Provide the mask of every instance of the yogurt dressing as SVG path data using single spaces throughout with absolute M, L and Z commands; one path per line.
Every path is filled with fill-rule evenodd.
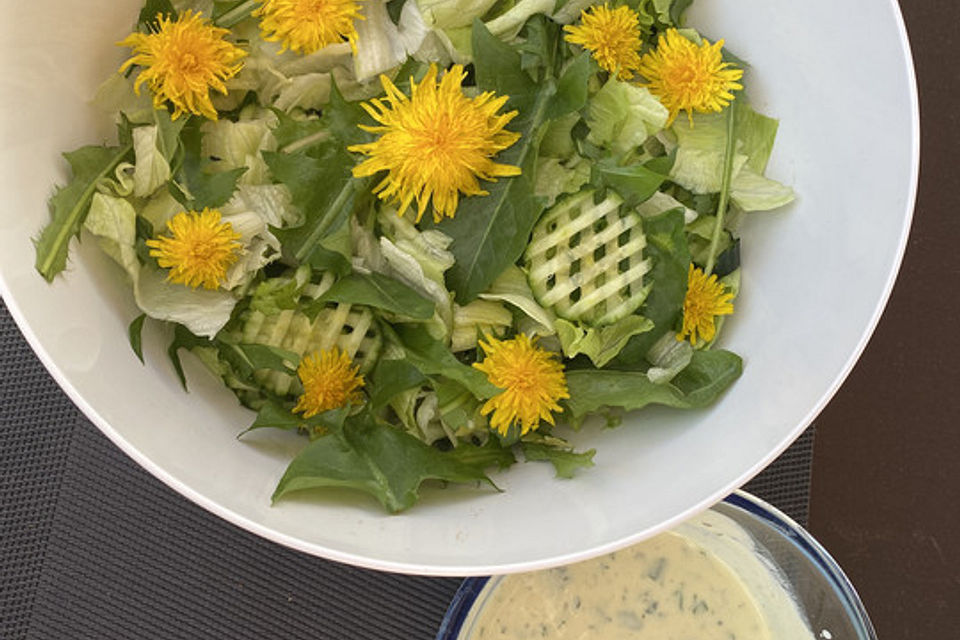
M 643 543 L 605 556 L 565 567 L 491 580 L 478 602 L 484 603 L 477 613 L 466 621 L 459 640 L 494 640 L 548 638 L 563 640 L 813 640 L 813 635 L 775 569 L 761 559 L 749 534 L 729 518 L 709 510 L 697 518 Z

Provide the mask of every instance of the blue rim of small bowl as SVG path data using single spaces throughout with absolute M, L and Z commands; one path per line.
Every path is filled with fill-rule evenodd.
M 861 640 L 877 640 L 876 633 L 860 597 L 847 576 L 825 548 L 797 523 L 779 510 L 749 493 L 739 490 L 723 499 L 723 503 L 745 511 L 771 526 L 799 548 L 823 574 L 834 589 L 853 623 L 861 633 Z M 456 640 L 474 604 L 491 578 L 491 576 L 466 578 L 460 585 L 449 606 L 434 640 Z

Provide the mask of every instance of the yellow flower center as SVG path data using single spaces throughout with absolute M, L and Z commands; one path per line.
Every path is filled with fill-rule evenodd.
M 670 113 L 668 125 L 672 123 L 680 111 L 687 111 L 691 124 L 693 111 L 703 112 L 719 112 L 735 98 L 732 91 L 744 88 L 737 81 L 742 78 L 743 71 L 722 60 L 723 39 L 711 45 L 705 38 L 699 46 L 683 36 L 675 29 L 670 29 L 660 35 L 657 48 L 642 57 L 639 71 L 648 81 L 647 85 L 652 93 L 657 96 Z
M 200 212 L 180 212 L 166 223 L 170 235 L 160 235 L 155 239 L 147 240 L 146 245 L 151 248 L 149 255 L 156 258 L 161 267 L 170 269 L 167 280 L 196 288 L 201 285 L 207 289 L 217 289 L 225 279 L 228 267 L 236 261 L 241 247 L 240 234 L 235 232 L 229 222 L 221 222 L 221 213 L 216 210 L 205 209 Z
M 562 364 L 551 353 L 536 346 L 526 335 L 521 334 L 510 340 L 502 341 L 488 336 L 479 342 L 487 356 L 482 362 L 474 363 L 474 367 L 484 372 L 491 383 L 504 390 L 487 401 L 481 409 L 483 416 L 493 412 L 490 422 L 491 427 L 505 436 L 514 424 L 519 423 L 522 435 L 537 428 L 542 420 L 554 425 L 552 412 L 561 410 L 558 401 L 569 396 Z
M 157 109 L 165 108 L 167 101 L 174 106 L 171 118 L 176 119 L 184 113 L 192 113 L 216 120 L 217 114 L 210 97 L 211 88 L 226 95 L 225 81 L 234 76 L 243 66 L 237 62 L 248 54 L 223 38 L 230 32 L 226 29 L 216 27 L 188 9 L 175 21 L 158 14 L 158 31 L 149 34 L 133 33 L 117 44 L 132 48 L 134 55 L 120 67 L 121 72 L 134 65 L 143 67 L 133 87 L 139 95 L 141 85 L 146 84 L 153 94 L 153 102 Z
M 601 6 L 595 6 L 581 12 L 581 24 L 577 26 L 564 26 L 566 41 L 580 45 L 591 52 L 600 67 L 623 80 L 632 78 L 640 65 L 641 34 L 638 14 L 626 5 L 612 10 L 605 4 Z
M 359 366 L 353 365 L 349 356 L 336 346 L 329 350 L 324 350 L 303 358 L 298 368 L 298 375 L 303 387 L 303 392 L 293 410 L 297 412 L 302 412 L 304 417 L 308 418 L 325 411 L 362 402 L 362 395 L 359 391 L 364 385 L 363 376 L 358 375 Z
M 688 273 L 688 284 L 684 304 L 682 331 L 676 335 L 678 341 L 689 337 L 691 344 L 696 344 L 698 337 L 706 342 L 712 341 L 716 333 L 715 316 L 732 314 L 734 310 L 732 302 L 733 294 L 726 291 L 714 273 L 707 277 L 703 271 L 691 264 Z
M 387 170 L 387 175 L 373 190 L 380 198 L 398 203 L 401 216 L 415 198 L 417 202 L 417 222 L 421 218 L 432 199 L 435 221 L 454 216 L 459 203 L 459 195 L 488 195 L 480 186 L 478 179 L 493 181 L 498 177 L 520 175 L 519 167 L 492 162 L 492 157 L 515 142 L 521 134 L 504 130 L 504 126 L 517 115 L 516 110 L 501 115 L 496 112 L 509 100 L 507 96 L 496 97 L 489 91 L 470 99 L 463 94 L 461 84 L 466 75 L 461 65 L 452 66 L 438 83 L 436 65 L 432 66 L 419 85 L 411 79 L 411 98 L 404 95 L 385 75 L 380 78 L 387 97 L 361 105 L 381 126 L 359 125 L 366 131 L 382 134 L 375 142 L 350 146 L 349 150 L 370 156 L 352 170 L 355 177 L 365 177 Z
M 354 0 L 263 0 L 262 5 L 252 14 L 260 18 L 261 36 L 264 40 L 280 42 L 283 50 L 289 49 L 297 53 L 308 54 L 313 53 L 331 44 L 348 41 L 355 54 L 357 34 L 354 21 L 366 19 L 360 14 L 361 4 Z

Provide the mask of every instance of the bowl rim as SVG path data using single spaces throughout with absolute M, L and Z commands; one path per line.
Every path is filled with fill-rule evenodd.
M 877 640 L 877 635 L 862 600 L 849 578 L 828 551 L 804 528 L 780 510 L 758 497 L 743 490 L 738 490 L 718 502 L 744 511 L 780 532 L 784 538 L 800 549 L 826 578 L 837 594 L 857 629 L 861 634 L 859 640 Z M 498 580 L 505 576 L 475 576 L 464 579 L 450 603 L 434 640 L 457 640 L 464 624 L 478 598 L 491 580 Z
M 920 153 L 920 123 L 918 89 L 912 51 L 903 17 L 897 0 L 888 0 L 903 53 L 909 96 L 910 133 L 911 141 L 910 178 L 898 246 L 881 294 L 859 341 L 823 396 L 785 437 L 761 459 L 734 479 L 677 515 L 648 530 L 581 551 L 541 560 L 500 564 L 468 564 L 428 565 L 397 560 L 389 560 L 353 552 L 346 552 L 280 532 L 224 506 L 202 494 L 154 462 L 123 437 L 77 390 L 39 341 L 0 272 L 0 294 L 9 312 L 35 354 L 60 387 L 89 420 L 117 446 L 140 466 L 173 490 L 215 515 L 250 532 L 287 547 L 326 559 L 373 570 L 414 575 L 449 576 L 481 575 L 528 571 L 575 562 L 625 547 L 670 528 L 706 509 L 754 477 L 792 444 L 831 400 L 852 370 L 873 334 L 888 301 L 897 278 L 906 248 L 915 208 L 919 179 Z

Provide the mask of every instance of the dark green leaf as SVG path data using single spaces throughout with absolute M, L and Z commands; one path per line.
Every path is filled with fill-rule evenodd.
M 702 408 L 712 403 L 741 375 L 742 361 L 736 354 L 722 350 L 695 351 L 689 365 L 668 384 L 656 384 L 650 381 L 646 374 L 638 371 L 586 370 L 568 371 L 567 382 L 570 398 L 565 402 L 574 421 L 578 421 L 588 414 L 606 407 L 618 407 L 627 410 L 639 409 L 650 404 L 658 404 L 678 408 Z
M 139 15 L 138 22 L 138 29 L 143 32 L 152 33 L 158 31 L 159 28 L 158 15 L 172 20 L 177 18 L 177 11 L 169 0 L 147 0 Z
M 295 204 L 305 216 L 305 223 L 298 228 L 274 230 L 281 243 L 286 256 L 296 264 L 310 263 L 315 253 L 319 253 L 325 259 L 330 257 L 319 249 L 331 250 L 321 245 L 323 240 L 340 229 L 352 212 L 358 193 L 366 188 L 370 181 L 353 179 L 351 171 L 352 160 L 341 147 L 332 158 L 321 159 L 307 156 L 269 152 L 263 152 L 263 156 L 275 178 L 289 188 Z
M 537 86 L 520 67 L 520 57 L 513 49 L 490 34 L 479 21 L 474 26 L 474 47 L 478 87 L 511 97 L 506 108 L 517 109 L 519 114 L 510 128 L 521 133 L 521 139 L 498 156 L 497 162 L 520 167 L 523 174 L 484 185 L 490 195 L 464 198 L 459 205 L 457 216 L 440 224 L 439 229 L 454 239 L 450 249 L 457 261 L 446 274 L 448 287 L 454 292 L 459 303 L 466 304 L 487 288 L 505 269 L 519 258 L 526 246 L 533 226 L 543 210 L 543 202 L 534 195 L 533 182 L 537 152 L 547 110 L 555 92 L 553 80 Z
M 547 111 L 546 117 L 552 119 L 574 112 L 579 111 L 585 106 L 588 93 L 588 82 L 593 72 L 590 54 L 584 52 L 572 61 L 558 81 L 556 94 Z
M 421 325 L 397 325 L 392 331 L 398 343 L 405 349 L 408 361 L 427 376 L 436 375 L 443 376 L 461 384 L 479 399 L 486 399 L 502 391 L 488 381 L 486 375 L 477 369 L 460 362 L 444 344 L 430 336 Z M 388 334 L 391 330 L 385 327 Z
M 290 464 L 273 495 L 274 502 L 292 491 L 325 487 L 345 487 L 363 491 L 377 498 L 388 511 L 397 512 L 410 507 L 417 501 L 420 486 L 425 480 L 432 479 L 461 483 L 484 482 L 492 484 L 480 465 L 465 463 L 450 455 L 427 445 L 411 435 L 378 421 L 368 411 L 346 419 L 341 438 L 329 436 L 319 438 L 306 447 Z
M 54 277 L 66 268 L 70 240 L 79 233 L 90 207 L 91 200 L 99 182 L 110 175 L 120 163 L 128 159 L 133 150 L 131 144 L 120 147 L 87 146 L 63 155 L 71 167 L 72 179 L 64 188 L 58 188 L 49 202 L 51 220 L 41 232 L 35 242 L 36 256 L 35 268 L 48 281 L 52 281 Z
M 191 118 L 183 127 L 180 137 L 184 155 L 181 170 L 178 177 L 179 181 L 186 188 L 187 194 L 171 185 L 171 193 L 187 208 L 194 210 L 201 210 L 206 207 L 216 208 L 226 203 L 233 195 L 239 178 L 247 168 L 239 168 L 221 172 L 211 172 L 211 162 L 202 156 L 201 146 L 202 134 L 200 127 L 203 122 L 198 118 Z
M 332 82 L 329 100 L 323 111 L 322 119 L 330 133 L 345 146 L 369 142 L 373 135 L 359 128 L 358 123 L 375 124 L 358 102 L 349 102 L 342 95 L 335 82 Z
M 691 4 L 692 4 L 693 0 L 674 0 L 674 1 L 670 9 L 670 16 L 671 20 L 675 26 L 680 27 L 684 25 L 684 14 Z
M 238 374 L 244 377 L 252 376 L 254 371 L 265 369 L 282 372 L 290 375 L 295 374 L 300 358 L 296 353 L 268 345 L 257 343 L 231 343 L 221 339 L 217 341 L 220 357 L 231 365 Z
M 643 218 L 642 222 L 647 241 L 646 254 L 653 259 L 653 268 L 648 276 L 653 283 L 650 294 L 640 312 L 654 322 L 654 329 L 646 333 L 634 336 L 620 353 L 607 367 L 618 369 L 635 369 L 645 363 L 644 357 L 654 343 L 665 333 L 673 329 L 681 313 L 685 296 L 690 258 L 684 227 L 684 216 L 681 209 L 674 209 L 652 217 Z
M 313 315 L 325 306 L 326 302 L 335 302 L 351 304 L 359 304 L 419 320 L 427 320 L 433 316 L 435 305 L 433 301 L 425 298 L 416 291 L 400 281 L 379 273 L 373 272 L 368 274 L 353 273 L 340 279 L 311 305 L 307 311 L 308 315 Z
M 611 188 L 623 198 L 627 207 L 633 207 L 649 199 L 659 188 L 668 176 L 658 173 L 643 165 L 619 166 L 611 158 L 606 158 L 592 165 L 592 181 L 596 184 Z
M 272 428 L 284 430 L 297 430 L 303 422 L 302 418 L 293 413 L 290 409 L 281 406 L 273 402 L 267 402 L 258 412 L 256 419 L 253 423 L 244 433 L 248 431 L 264 428 Z
M 327 141 L 330 137 L 328 126 L 323 120 L 318 118 L 300 119 L 295 119 L 280 109 L 272 109 L 278 120 L 278 125 L 271 130 L 281 152 L 288 153 L 303 153 L 316 145 Z
M 415 366 L 406 360 L 392 359 L 390 360 L 379 360 L 373 372 L 368 387 L 371 406 L 375 410 L 386 406 L 394 396 L 402 392 L 425 384 L 428 380 Z
M 463 443 L 445 454 L 462 463 L 482 469 L 486 469 L 495 466 L 499 469 L 505 469 L 516 463 L 516 459 L 510 447 L 503 447 L 497 439 L 491 437 L 481 446 Z
M 215 0 L 214 4 L 213 17 L 214 23 L 218 26 L 224 28 L 229 28 L 241 22 L 250 16 L 252 10 L 256 8 L 256 5 L 248 0 Z
M 174 335 L 167 351 L 170 360 L 185 391 L 188 391 L 186 379 L 179 354 L 180 349 L 191 349 L 197 347 L 210 347 L 214 346 L 212 341 L 196 336 L 185 327 L 179 324 L 175 324 Z
M 570 448 L 557 447 L 547 444 L 521 441 L 520 445 L 525 457 L 529 461 L 549 461 L 554 467 L 556 476 L 562 478 L 573 478 L 577 469 L 594 467 L 593 459 L 596 450 L 594 448 L 584 452 L 577 452 Z
M 128 333 L 130 345 L 139 360 L 143 363 L 144 359 L 142 351 L 142 329 L 146 318 L 146 314 L 139 314 L 130 324 L 128 328 Z

